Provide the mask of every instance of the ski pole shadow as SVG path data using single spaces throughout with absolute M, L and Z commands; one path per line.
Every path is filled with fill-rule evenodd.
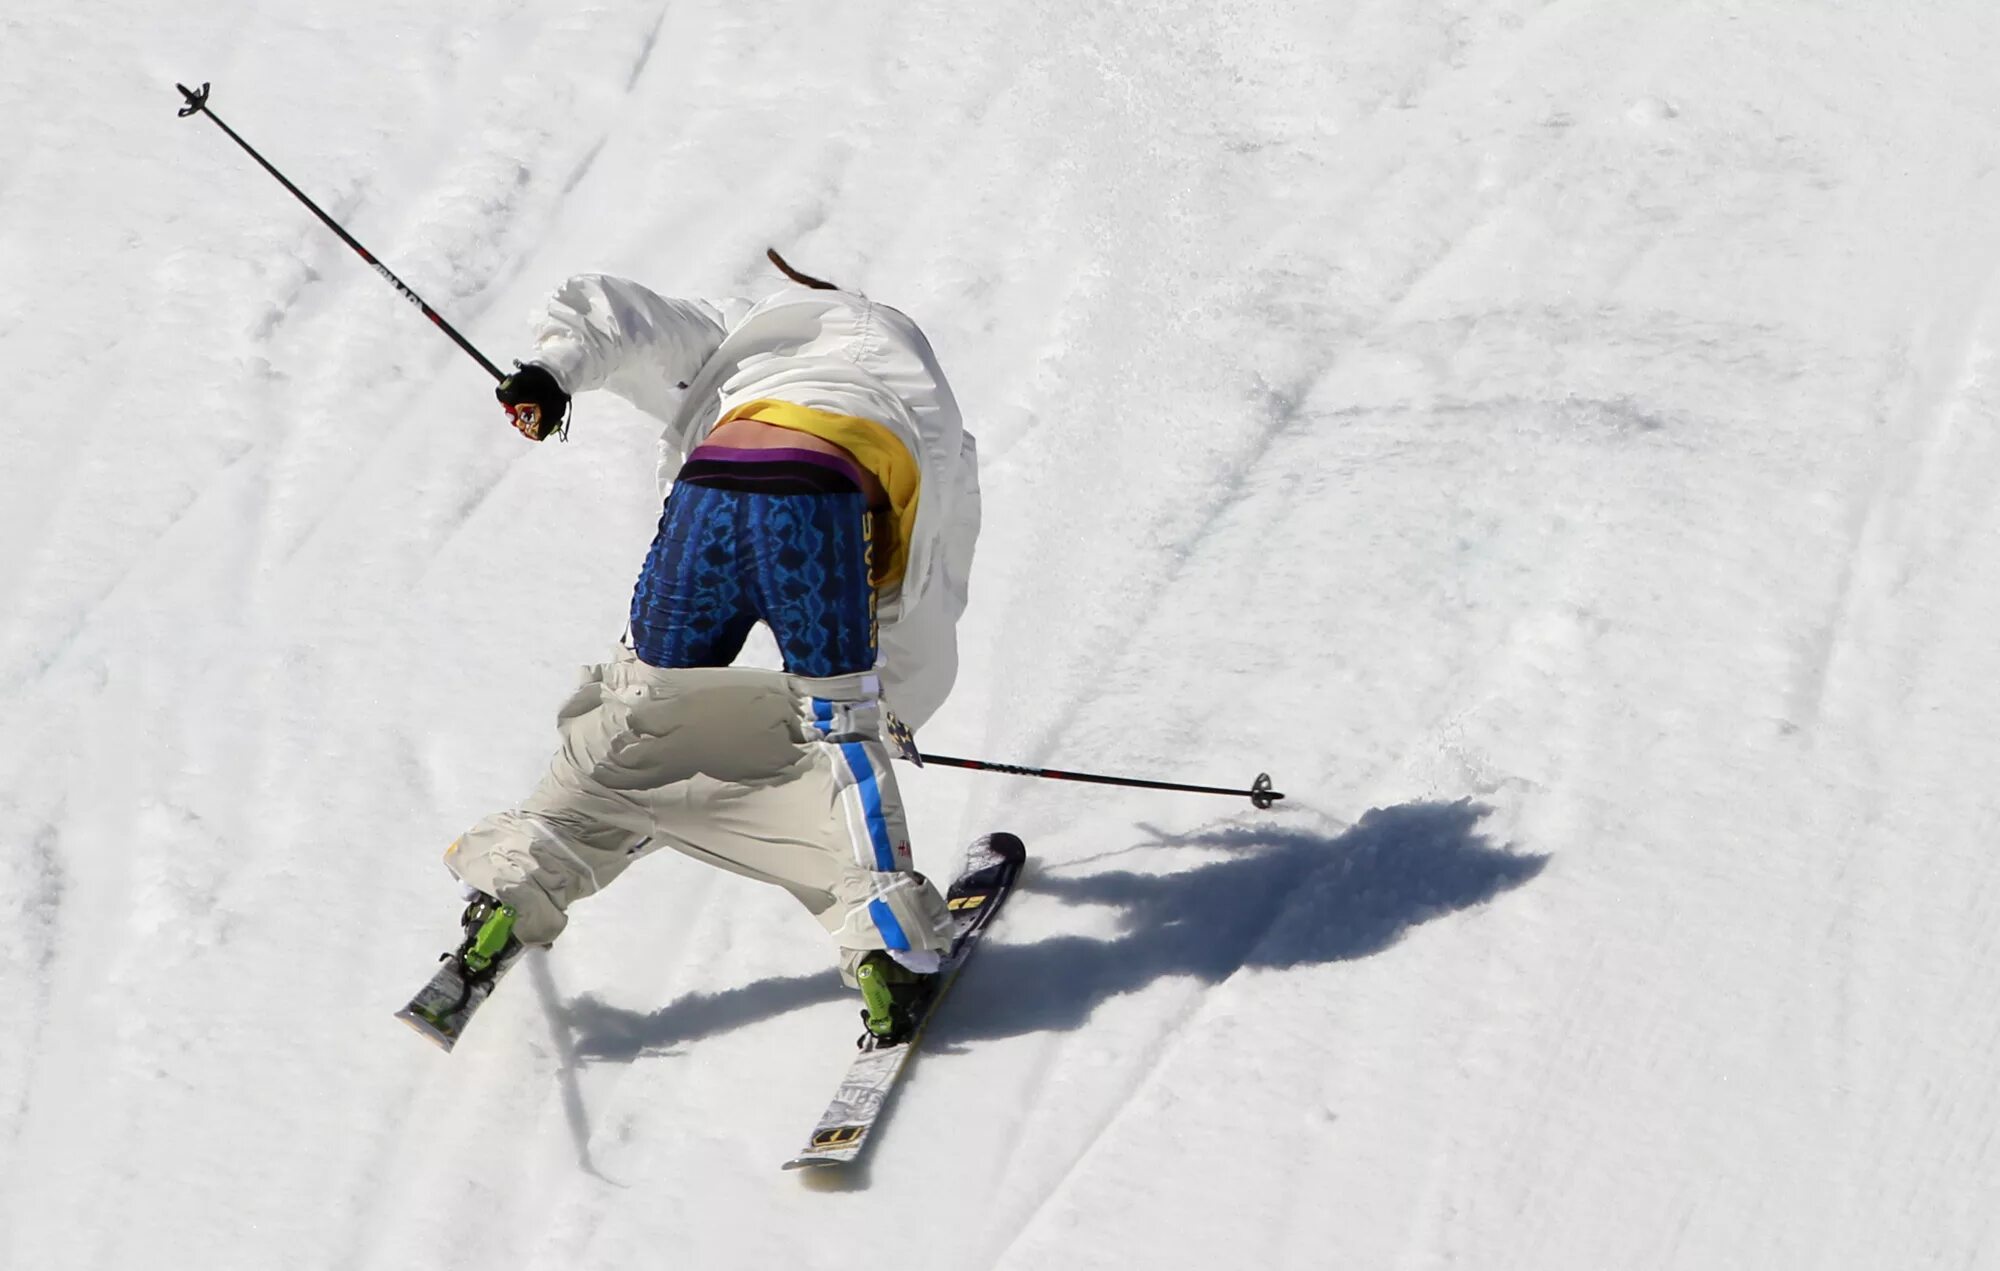
M 547 954 L 537 951 L 527 958 L 530 977 L 543 1008 L 557 1056 L 563 1106 L 579 1168 L 599 1180 L 621 1188 L 627 1186 L 604 1175 L 595 1163 L 590 1150 L 591 1131 L 576 1076 L 578 1058 L 571 1035 L 571 1023 L 559 1002 L 555 985 L 547 964 Z
M 1033 872 L 1023 882 L 1023 895 L 1119 908 L 1120 934 L 1106 939 L 1066 936 L 1020 945 L 1006 944 L 1002 925 L 956 991 L 964 1008 L 943 1014 L 936 1040 L 947 1043 L 1080 1028 L 1101 1003 L 1166 977 L 1191 976 L 1213 985 L 1245 967 L 1284 969 L 1369 957 L 1395 945 L 1413 926 L 1482 904 L 1537 877 L 1549 858 L 1495 847 L 1477 828 L 1491 808 L 1465 800 L 1449 803 L 1416 803 L 1372 810 L 1351 827 L 1333 836 L 1274 826 L 1242 825 L 1180 837 L 1161 836 L 1145 846 L 1198 846 L 1228 850 L 1227 859 L 1172 873 L 1108 872 L 1073 878 Z
M 576 1054 L 584 1061 L 629 1062 L 639 1058 L 673 1053 L 683 1044 L 818 1004 L 840 1001 L 855 994 L 843 987 L 837 973 L 830 969 L 815 975 L 771 978 L 714 993 L 689 993 L 653 1012 L 637 1012 L 611 1006 L 588 994 L 572 1001 L 566 1008 Z

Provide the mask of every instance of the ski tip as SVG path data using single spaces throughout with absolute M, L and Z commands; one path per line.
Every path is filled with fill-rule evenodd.
M 782 1166 L 785 1171 L 823 1169 L 851 1164 L 860 1156 L 869 1134 L 870 1124 L 825 1127 L 815 1131 L 807 1148 Z
M 985 841 L 990 850 L 1017 865 L 1025 861 L 1025 845 L 1019 837 L 1011 833 L 1003 831 L 996 831 L 985 836 Z
M 418 1034 L 448 1053 L 452 1050 L 457 1038 L 440 1030 L 436 1026 L 413 1011 L 407 1008 L 396 1012 L 396 1018 L 402 1021 Z

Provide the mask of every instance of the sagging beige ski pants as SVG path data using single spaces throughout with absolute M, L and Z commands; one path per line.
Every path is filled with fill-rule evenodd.
M 915 872 L 890 756 L 880 737 L 879 685 L 872 673 L 819 679 L 749 668 L 655 669 L 622 650 L 614 661 L 584 669 L 582 683 L 557 715 L 563 744 L 535 791 L 520 806 L 480 820 L 447 850 L 446 863 L 462 881 L 517 908 L 516 935 L 526 944 L 548 943 L 562 933 L 571 903 L 604 889 L 637 859 L 663 847 L 791 891 L 835 938 L 845 979 L 866 951 L 887 948 L 918 968 L 947 944 L 948 914 L 936 889 Z

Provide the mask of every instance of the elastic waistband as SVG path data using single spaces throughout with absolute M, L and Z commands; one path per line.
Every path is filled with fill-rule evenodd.
M 692 451 L 675 480 L 708 487 L 782 494 L 859 492 L 863 487 L 862 469 L 852 461 L 838 455 L 802 448 L 744 449 L 703 444 Z

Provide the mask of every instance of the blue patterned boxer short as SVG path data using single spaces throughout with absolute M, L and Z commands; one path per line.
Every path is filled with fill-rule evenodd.
M 703 445 L 692 454 L 676 478 L 632 599 L 629 640 L 639 660 L 660 668 L 729 666 L 758 620 L 770 627 L 789 673 L 821 677 L 871 670 L 876 660 L 875 591 L 871 577 L 871 514 L 855 468 L 837 457 L 800 449 L 738 450 Z

